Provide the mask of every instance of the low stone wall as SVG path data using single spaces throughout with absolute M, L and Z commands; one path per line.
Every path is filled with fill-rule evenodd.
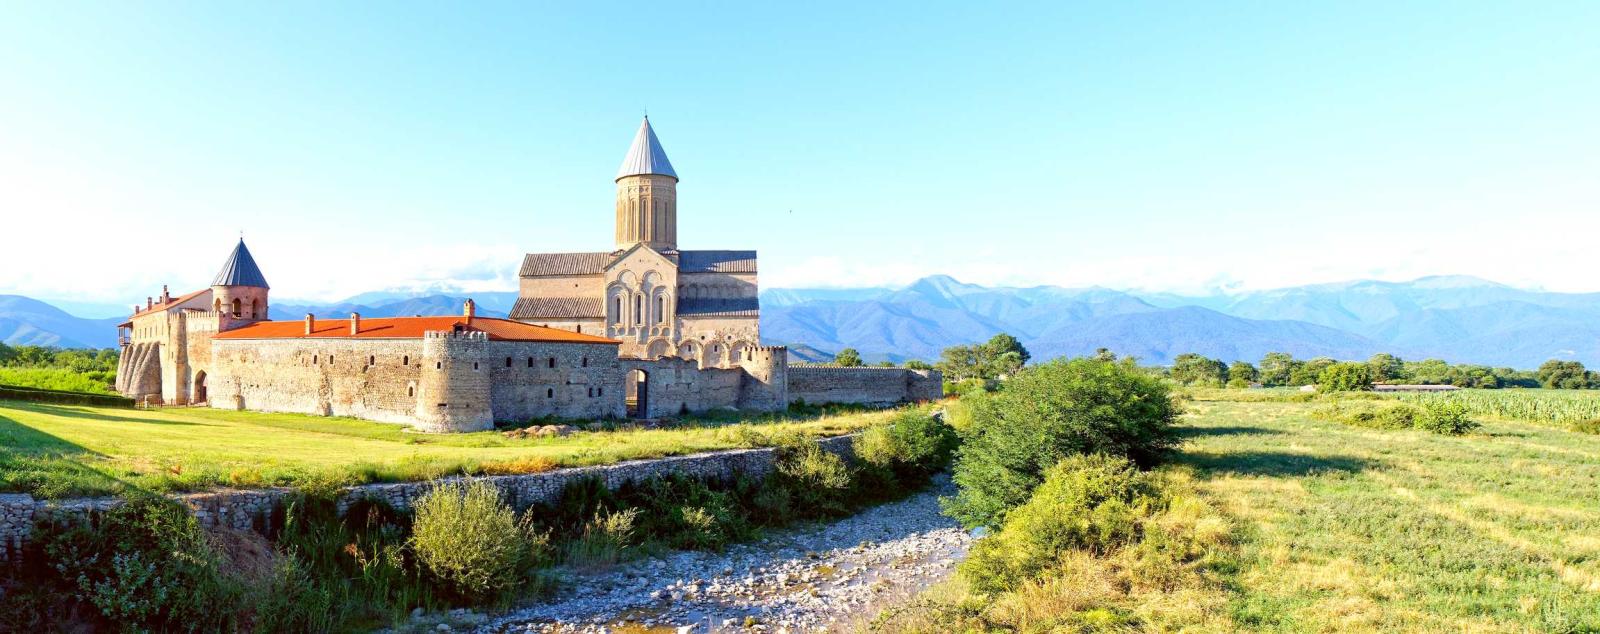
M 834 366 L 790 366 L 788 370 L 788 397 L 791 402 L 802 401 L 809 404 L 844 403 L 871 404 L 889 404 L 935 400 L 942 397 L 942 375 L 936 370 L 914 370 L 898 368 L 842 367 Z
M 730 479 L 739 473 L 762 476 L 773 468 L 775 450 L 770 448 L 732 450 L 594 466 L 560 469 L 543 473 L 475 478 L 498 487 L 509 503 L 519 509 L 557 501 L 566 485 L 584 478 L 597 477 L 613 490 L 628 482 L 674 473 L 706 478 Z M 202 526 L 264 531 L 274 510 L 294 491 L 286 488 L 240 490 L 223 490 L 172 496 L 192 510 Z M 85 498 L 65 500 L 38 500 L 27 494 L 0 494 L 0 561 L 16 557 L 29 540 L 35 523 L 57 514 L 80 518 L 121 504 L 120 498 Z M 369 484 L 349 488 L 337 499 L 340 513 L 361 499 L 381 500 L 399 509 L 409 509 L 416 499 L 439 484 L 462 481 L 460 477 L 420 482 Z M 819 439 L 822 449 L 850 459 L 853 435 Z

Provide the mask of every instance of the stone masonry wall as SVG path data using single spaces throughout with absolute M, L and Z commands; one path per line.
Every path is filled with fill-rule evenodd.
M 561 469 L 537 474 L 484 477 L 480 479 L 497 487 L 511 505 L 519 509 L 557 501 L 565 486 L 582 478 L 597 477 L 613 490 L 626 483 L 672 473 L 715 479 L 730 479 L 739 473 L 762 477 L 773 468 L 775 452 L 772 448 L 731 450 L 596 466 Z M 203 527 L 263 531 L 274 510 L 294 492 L 288 488 L 248 490 L 226 490 L 172 496 L 192 510 Z M 24 494 L 0 494 L 0 562 L 16 558 L 29 540 L 35 523 L 56 514 L 79 518 L 114 507 L 122 502 L 117 498 L 85 498 L 59 501 L 39 500 Z M 424 482 L 369 484 L 349 488 L 339 496 L 338 507 L 341 513 L 355 502 L 364 499 L 382 500 L 401 510 L 408 510 L 416 499 L 437 485 L 464 480 L 458 477 Z M 853 436 L 838 436 L 817 441 L 824 450 L 851 459 Z
M 698 362 L 669 357 L 656 360 L 623 359 L 621 363 L 624 371 L 641 370 L 647 374 L 647 410 L 643 417 L 652 418 L 678 415 L 683 412 L 700 412 L 721 408 L 738 408 L 744 372 L 739 369 L 700 368 Z
M 491 400 L 495 421 L 524 422 L 534 418 L 550 416 L 572 419 L 620 418 L 626 415 L 622 367 L 617 356 L 617 346 L 613 344 L 544 343 L 490 341 L 485 362 L 489 369 L 491 381 Z
M 791 402 L 803 401 L 808 404 L 842 403 L 881 404 L 935 400 L 942 397 L 942 377 L 938 371 L 894 368 L 876 368 L 817 366 L 793 366 L 788 368 L 788 397 Z
M 421 375 L 422 347 L 421 339 L 370 340 L 344 339 L 294 339 L 270 341 L 214 339 L 208 387 L 210 405 L 217 408 L 348 416 L 387 422 L 410 423 L 415 420 L 417 400 L 414 393 Z

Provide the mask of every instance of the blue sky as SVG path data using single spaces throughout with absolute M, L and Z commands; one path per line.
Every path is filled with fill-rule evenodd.
M 759 249 L 764 287 L 893 285 L 938 272 L 985 284 L 1050 284 L 1186 291 L 1257 288 L 1368 277 L 1393 280 L 1448 272 L 1564 291 L 1600 291 L 1590 255 L 1600 212 L 1600 3 L 1397 3 L 949 4 L 913 3 L 631 5 L 232 3 L 12 3 L 0 8 L 0 228 L 0 292 L 90 302 L 133 303 L 169 282 L 176 292 L 205 285 L 242 229 L 279 297 L 329 299 L 392 286 L 511 290 L 522 252 L 609 249 L 614 172 L 646 108 L 679 174 L 682 247 Z

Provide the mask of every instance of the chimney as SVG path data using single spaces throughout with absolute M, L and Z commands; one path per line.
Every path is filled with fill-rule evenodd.
M 147 295 L 146 310 L 152 309 L 153 305 L 153 298 Z
M 307 313 L 305 317 L 305 335 L 312 335 L 315 327 L 315 314 Z
M 357 313 L 352 312 L 350 316 L 350 332 L 351 336 L 355 336 L 359 333 L 361 316 Z
M 167 303 L 171 301 L 171 297 L 168 291 L 168 286 L 163 284 L 162 291 L 162 302 L 163 304 Z
M 464 315 L 466 319 L 470 321 L 475 315 L 475 304 L 473 300 L 469 298 L 464 302 Z

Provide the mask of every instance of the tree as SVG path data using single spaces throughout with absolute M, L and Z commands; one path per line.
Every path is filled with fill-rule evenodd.
M 17 357 L 18 353 L 15 349 L 0 342 L 0 366 L 7 365 Z
M 853 348 L 844 348 L 837 353 L 834 358 L 834 363 L 843 367 L 859 367 L 864 364 L 857 350 Z
M 1117 360 L 1117 355 L 1108 349 L 1109 348 L 1098 348 L 1092 358 L 1099 361 L 1111 362 Z
M 929 370 L 934 369 L 932 365 L 919 359 L 909 359 L 902 364 L 902 367 L 913 370 Z
M 1259 379 L 1265 386 L 1284 386 L 1289 384 L 1295 370 L 1300 364 L 1290 354 L 1281 352 L 1269 352 L 1262 360 L 1259 366 Z
M 1176 356 L 1170 371 L 1172 379 L 1183 385 L 1198 385 L 1212 387 L 1220 387 L 1227 383 L 1227 368 L 1221 361 L 1212 359 L 1193 353 L 1187 353 Z
M 963 345 L 948 347 L 942 351 L 940 360 L 936 366 L 944 375 L 947 380 L 958 382 L 976 378 L 982 378 L 986 370 L 982 361 L 979 346 Z
M 1317 357 L 1297 365 L 1291 374 L 1288 385 L 1295 386 L 1313 385 L 1317 383 L 1322 371 L 1336 363 L 1334 359 L 1327 357 Z
M 1372 375 L 1371 368 L 1368 364 L 1355 362 L 1341 362 L 1329 365 L 1319 373 L 1317 380 L 1318 391 L 1323 392 L 1368 391 L 1372 389 Z
M 1403 361 L 1391 354 L 1385 353 L 1378 353 L 1371 356 L 1367 361 L 1373 381 L 1385 382 L 1403 380 L 1406 375 Z
M 1256 368 L 1248 362 L 1240 360 L 1236 360 L 1229 366 L 1227 371 L 1228 379 L 1227 387 L 1234 388 L 1247 388 L 1258 379 L 1258 373 Z
M 1000 333 L 995 335 L 983 346 L 990 358 L 998 358 L 1007 353 L 1012 352 L 1017 354 L 1023 365 L 1032 358 L 1030 354 L 1017 338 L 1005 333 Z
M 1154 465 L 1182 440 L 1174 427 L 1179 411 L 1172 401 L 1166 383 L 1127 362 L 1111 363 L 1082 358 L 1070 360 L 1056 360 L 1030 367 L 1004 384 L 998 392 L 970 402 L 972 419 L 953 469 L 953 479 L 960 489 L 956 496 L 945 501 L 946 511 L 967 526 L 999 526 L 1008 511 L 1025 501 L 1051 467 L 1069 456 L 1097 453 L 1128 458 L 1143 468 Z
M 1588 389 L 1594 384 L 1593 373 L 1589 372 L 1581 362 L 1575 361 L 1569 361 L 1549 360 L 1540 366 L 1537 373 L 1540 382 L 1544 387 L 1552 389 Z

